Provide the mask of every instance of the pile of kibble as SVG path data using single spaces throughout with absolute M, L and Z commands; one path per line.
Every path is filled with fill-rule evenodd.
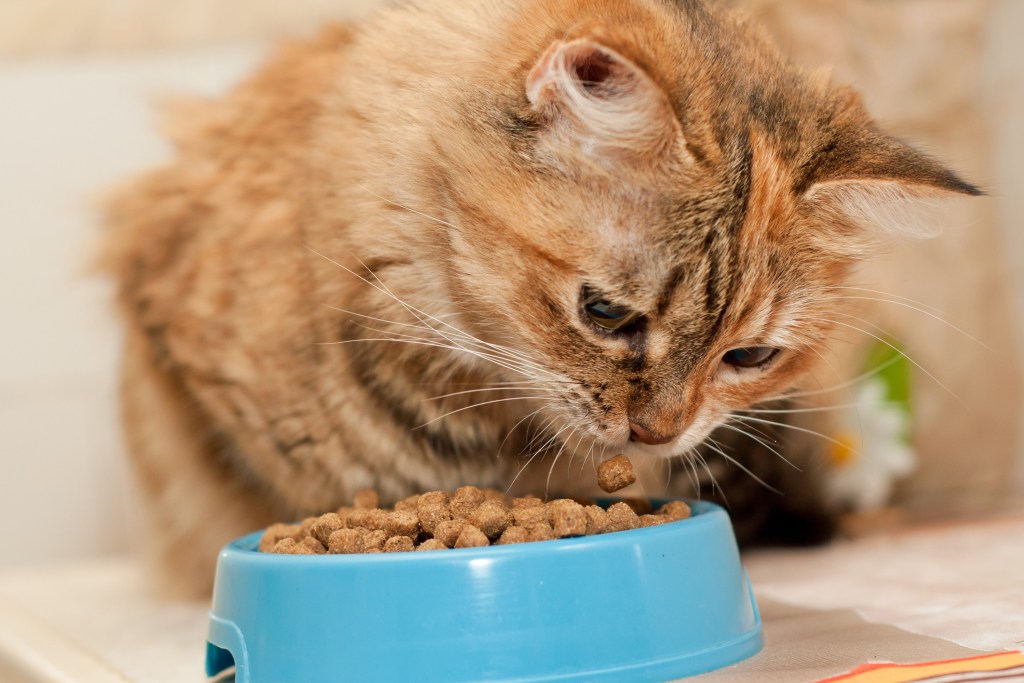
M 499 491 L 466 486 L 452 492 L 434 491 L 405 498 L 389 509 L 380 509 L 378 494 L 370 489 L 356 494 L 353 506 L 304 520 L 299 524 L 275 524 L 267 529 L 259 544 L 259 551 L 289 554 L 345 554 L 447 549 L 509 544 L 616 532 L 681 520 L 690 517 L 690 508 L 682 501 L 671 501 L 655 511 L 646 499 L 633 499 L 616 502 L 605 509 L 588 501 L 561 499 L 546 502 L 535 496 L 510 498 Z

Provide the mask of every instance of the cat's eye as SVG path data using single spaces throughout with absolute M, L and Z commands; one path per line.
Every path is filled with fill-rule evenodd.
M 753 346 L 733 349 L 725 353 L 722 358 L 723 362 L 735 368 L 745 369 L 762 367 L 775 357 L 781 350 L 777 348 L 764 346 Z
M 641 318 L 642 314 L 625 306 L 615 304 L 586 288 L 583 290 L 584 311 L 589 319 L 600 328 L 610 331 L 623 331 Z

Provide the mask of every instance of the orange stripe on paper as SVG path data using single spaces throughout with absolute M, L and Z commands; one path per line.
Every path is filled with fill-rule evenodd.
M 835 683 L 841 681 L 848 683 L 907 683 L 937 676 L 962 673 L 991 672 L 1024 666 L 1024 652 L 1003 652 L 958 659 L 909 664 L 900 664 L 890 663 L 861 665 L 846 674 L 821 680 L 816 683 Z

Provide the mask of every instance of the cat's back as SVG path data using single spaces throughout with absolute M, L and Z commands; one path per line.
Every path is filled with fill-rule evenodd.
M 303 197 L 309 174 L 306 162 L 324 91 L 331 89 L 346 63 L 355 31 L 349 25 L 331 25 L 314 37 L 283 44 L 255 73 L 218 99 L 182 99 L 171 101 L 164 113 L 164 132 L 174 145 L 174 160 L 115 189 L 105 208 L 106 233 L 100 265 L 114 276 L 124 312 L 144 329 L 196 324 L 196 334 L 215 326 L 199 322 L 228 313 L 252 318 L 258 335 L 260 315 L 246 301 L 246 281 L 271 280 L 278 287 L 249 287 L 264 291 L 261 306 L 265 313 L 290 305 L 286 293 L 302 274 L 296 271 L 294 258 L 281 258 L 282 246 L 301 245 Z M 200 334 L 216 343 L 225 329 Z

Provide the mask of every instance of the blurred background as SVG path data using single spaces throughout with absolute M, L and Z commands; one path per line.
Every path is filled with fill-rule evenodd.
M 171 151 L 158 134 L 157 100 L 167 93 L 218 94 L 249 72 L 278 37 L 308 33 L 325 20 L 354 18 L 381 2 L 373 0 L 180 0 L 4 0 L 0 5 L 0 300 L 5 315 L 0 358 L 0 509 L 5 541 L 0 547 L 0 569 L 122 551 L 133 547 L 138 533 L 131 482 L 120 444 L 117 402 L 118 329 L 108 284 L 90 272 L 90 258 L 100 230 L 95 207 L 105 187 L 168 158 Z M 917 468 L 895 488 L 893 505 L 921 517 L 977 515 L 1019 506 L 1024 495 L 1024 229 L 1024 40 L 1024 3 L 1019 0 L 728 0 L 761 20 L 786 52 L 807 65 L 833 64 L 837 81 L 855 84 L 884 126 L 939 156 L 990 193 L 988 200 L 950 203 L 943 217 L 945 233 L 933 240 L 903 244 L 863 272 L 864 286 L 911 300 L 950 324 L 905 306 L 878 303 L 863 316 L 903 344 L 909 355 L 935 378 L 915 370 L 912 426 Z

